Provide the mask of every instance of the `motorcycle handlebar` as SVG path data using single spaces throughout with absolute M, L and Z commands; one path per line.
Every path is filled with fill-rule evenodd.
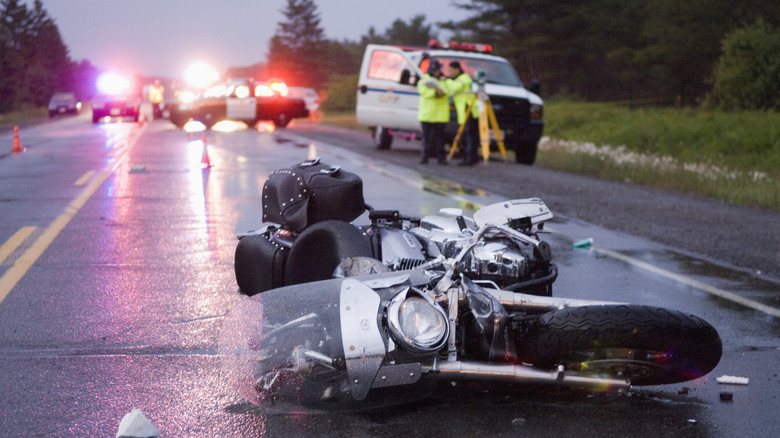
M 377 210 L 369 209 L 369 218 L 373 225 L 380 222 L 387 222 L 394 223 L 404 221 L 408 221 L 417 224 L 421 221 L 421 218 L 413 216 L 407 216 L 403 215 L 397 210 Z

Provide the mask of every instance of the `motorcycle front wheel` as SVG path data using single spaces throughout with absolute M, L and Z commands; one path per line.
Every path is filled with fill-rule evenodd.
M 562 309 L 544 314 L 519 333 L 516 344 L 520 359 L 542 368 L 552 368 L 562 364 L 567 370 L 588 375 L 629 380 L 633 386 L 668 384 L 692 380 L 707 374 L 718 364 L 722 353 L 722 344 L 717 331 L 705 321 L 693 315 L 658 307 L 634 305 L 598 305 Z

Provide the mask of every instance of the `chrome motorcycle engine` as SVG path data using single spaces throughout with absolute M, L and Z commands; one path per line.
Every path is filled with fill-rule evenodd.
M 505 284 L 521 281 L 528 278 L 531 272 L 530 255 L 518 247 L 516 243 L 509 239 L 500 237 L 491 239 L 485 238 L 474 247 L 464 259 L 465 271 L 470 278 L 474 279 L 495 280 Z M 437 216 L 424 217 L 420 227 L 413 228 L 409 232 L 419 238 L 420 242 L 427 242 L 426 252 L 429 258 L 434 258 L 440 254 L 448 258 L 455 257 L 468 244 L 471 237 L 471 232 L 462 232 L 456 220 Z

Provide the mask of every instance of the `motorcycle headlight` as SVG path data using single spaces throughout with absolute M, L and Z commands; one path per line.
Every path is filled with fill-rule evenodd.
M 427 353 L 434 352 L 441 348 L 447 340 L 449 332 L 449 324 L 445 313 L 439 306 L 419 296 L 412 296 L 402 300 L 394 300 L 388 308 L 388 326 L 393 337 L 401 346 L 413 353 Z

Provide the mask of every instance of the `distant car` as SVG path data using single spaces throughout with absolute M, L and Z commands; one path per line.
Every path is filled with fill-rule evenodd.
M 244 122 L 251 126 L 260 121 L 272 121 L 276 127 L 285 128 L 293 118 L 300 118 L 309 116 L 304 100 L 287 96 L 286 86 L 279 82 L 259 82 L 249 79 L 234 79 L 216 84 L 198 96 L 187 93 L 188 99 L 181 99 L 185 94 L 180 92 L 180 101 L 169 105 L 170 121 L 181 128 L 190 120 L 198 121 L 210 128 L 220 121 L 227 120 Z
M 307 109 L 311 118 L 319 118 L 320 112 L 320 98 L 316 90 L 310 88 L 296 87 L 288 87 L 287 96 L 303 99 L 306 104 Z
M 67 114 L 78 114 L 81 109 L 81 103 L 72 92 L 58 92 L 53 95 L 48 105 L 48 110 L 49 116 L 53 118 L 58 115 Z
M 98 78 L 97 87 L 99 94 L 92 99 L 93 123 L 98 123 L 103 117 L 130 117 L 137 122 L 140 115 L 141 99 L 140 92 L 136 91 L 132 77 L 126 74 L 115 72 L 108 72 L 101 74 Z

